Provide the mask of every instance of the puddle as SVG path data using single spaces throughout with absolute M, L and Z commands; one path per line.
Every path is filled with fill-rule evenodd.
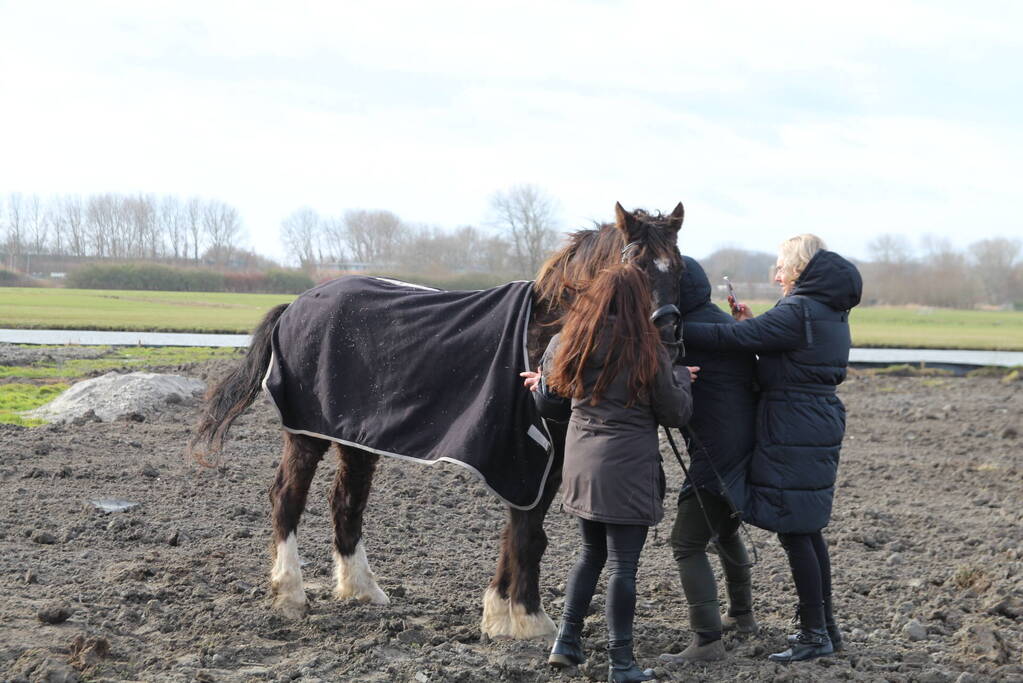
M 120 512 L 135 507 L 140 503 L 117 499 L 98 499 L 88 501 L 96 508 L 105 512 Z

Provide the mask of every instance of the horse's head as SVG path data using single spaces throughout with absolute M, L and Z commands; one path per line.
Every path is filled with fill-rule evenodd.
M 681 315 L 678 308 L 679 282 L 683 266 L 676 240 L 684 218 L 684 208 L 680 202 L 669 215 L 651 214 L 643 210 L 628 212 L 617 202 L 615 208 L 615 226 L 622 236 L 624 243 L 621 253 L 621 260 L 633 263 L 648 275 L 651 291 L 651 317 L 660 334 L 662 341 L 678 349 L 681 342 Z
M 534 284 L 534 298 L 541 304 L 539 314 L 544 334 L 537 333 L 529 346 L 536 353 L 542 352 L 569 302 L 604 268 L 623 261 L 633 262 L 648 275 L 652 293 L 651 314 L 664 342 L 676 348 L 680 346 L 680 315 L 678 311 L 678 285 L 683 266 L 677 244 L 677 237 L 683 221 L 684 206 L 680 203 L 667 216 L 639 210 L 630 213 L 616 203 L 616 222 L 603 224 L 591 229 L 579 230 L 571 234 L 564 245 L 543 264 Z

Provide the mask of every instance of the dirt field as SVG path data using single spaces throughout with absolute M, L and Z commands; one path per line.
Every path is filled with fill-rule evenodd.
M 330 525 L 324 496 L 335 468 L 327 461 L 317 475 L 299 539 L 312 611 L 305 620 L 286 621 L 268 610 L 269 535 L 267 494 L 280 442 L 272 407 L 261 401 L 236 425 L 222 468 L 202 470 L 181 458 L 196 408 L 180 404 L 154 420 L 25 428 L 0 424 L 0 591 L 0 680 L 281 681 L 579 681 L 606 678 L 603 601 L 599 596 L 585 633 L 590 659 L 581 669 L 556 674 L 545 666 L 547 643 L 480 640 L 480 597 L 493 569 L 505 511 L 474 479 L 455 469 L 383 461 L 366 516 L 369 559 L 392 603 L 384 608 L 331 599 Z M 659 666 L 656 656 L 689 643 L 686 612 L 667 542 L 672 512 L 651 536 L 641 564 L 636 629 L 638 658 L 668 680 L 762 680 L 1023 681 L 1023 454 L 1023 383 L 983 379 L 855 376 L 839 389 L 850 413 L 835 514 L 827 535 L 832 544 L 837 612 L 847 638 L 845 651 L 835 657 L 785 667 L 766 662 L 766 655 L 781 648 L 796 601 L 782 550 L 769 534 L 753 530 L 761 561 L 754 569 L 754 595 L 763 633 L 745 640 L 726 635 L 729 661 L 702 667 Z M 556 508 L 549 517 L 550 546 L 542 565 L 546 611 L 559 618 L 563 583 L 578 541 L 571 520 Z M 139 503 L 123 512 L 103 513 L 88 502 L 106 497 Z M 671 503 L 681 474 L 665 452 Z M 184 370 L 200 378 L 225 368 L 222 361 Z

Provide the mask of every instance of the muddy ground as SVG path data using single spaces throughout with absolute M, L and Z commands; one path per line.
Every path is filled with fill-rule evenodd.
M 585 643 L 591 659 L 580 669 L 557 673 L 545 666 L 547 643 L 482 640 L 478 627 L 481 595 L 493 569 L 504 510 L 473 478 L 455 469 L 383 461 L 366 516 L 369 559 L 392 603 L 383 607 L 331 599 L 330 522 L 324 497 L 335 467 L 326 461 L 317 475 L 299 539 L 312 613 L 302 621 L 283 620 L 268 609 L 269 532 L 267 490 L 278 458 L 279 438 L 274 410 L 262 400 L 236 426 L 222 467 L 202 470 L 181 457 L 195 414 L 195 406 L 173 406 L 152 420 L 24 428 L 0 424 L 0 680 L 281 681 L 581 681 L 606 677 L 601 597 L 587 623 Z M 835 657 L 784 667 L 765 661 L 788 633 L 795 597 L 781 548 L 766 532 L 753 531 L 761 560 L 754 570 L 754 595 L 763 633 L 746 639 L 726 635 L 728 661 L 690 667 L 658 665 L 657 653 L 678 650 L 690 641 L 685 606 L 667 544 L 672 512 L 651 536 L 641 564 L 636 627 L 638 658 L 668 680 L 762 680 L 1023 681 L 1023 439 L 1023 383 L 984 378 L 885 377 L 856 374 L 839 389 L 850 415 L 834 518 L 827 532 L 833 552 L 837 612 L 846 634 L 846 650 Z M 562 585 L 578 544 L 572 520 L 555 508 L 546 527 L 552 540 L 542 566 L 544 603 L 553 618 L 560 616 Z M 140 503 L 124 512 L 102 513 L 88 502 L 105 497 Z M 680 473 L 665 451 L 671 501 L 680 484 Z M 225 369 L 222 361 L 183 370 L 200 378 Z

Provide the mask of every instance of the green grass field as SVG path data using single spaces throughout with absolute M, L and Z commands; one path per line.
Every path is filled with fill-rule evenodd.
M 854 308 L 850 315 L 854 347 L 927 348 L 1001 350 L 1023 351 L 1023 311 L 986 311 L 943 309 L 914 306 L 897 307 L 875 306 Z M 756 315 L 774 306 L 774 301 L 748 301 L 749 305 Z
M 293 300 L 293 295 L 92 290 L 33 288 L 0 288 L 0 328 L 160 331 L 222 333 L 248 333 L 270 307 Z
M 0 288 L 0 328 L 72 329 L 244 333 L 251 331 L 268 308 L 295 298 L 288 295 L 17 288 Z M 916 307 L 860 307 L 851 314 L 854 345 L 869 347 L 903 347 L 1023 350 L 1023 312 L 970 311 Z M 774 302 L 748 301 L 756 314 L 767 310 Z

